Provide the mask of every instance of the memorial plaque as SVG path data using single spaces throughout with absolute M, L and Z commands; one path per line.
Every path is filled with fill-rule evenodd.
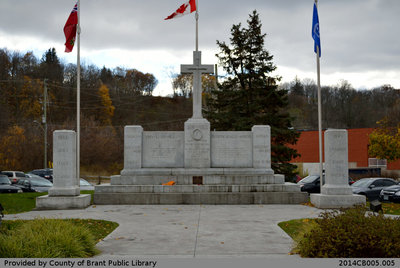
M 211 167 L 252 167 L 252 162 L 253 158 L 252 153 L 252 132 L 248 131 L 212 131 L 211 134 Z
M 143 167 L 184 167 L 184 151 L 183 147 L 184 143 L 184 133 L 175 131 L 151 131 L 143 133 Z

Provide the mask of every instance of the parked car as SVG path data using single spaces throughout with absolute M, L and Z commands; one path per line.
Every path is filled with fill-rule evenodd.
M 357 181 L 353 184 L 352 183 L 352 188 L 353 194 L 356 194 L 365 195 L 369 201 L 379 199 L 379 196 L 382 189 L 389 186 L 396 185 L 399 183 L 394 180 L 389 178 L 364 178 Z
M 19 179 L 24 178 L 26 177 L 24 172 L 18 171 L 1 171 L 0 174 L 7 175 L 10 180 L 12 184 L 13 184 L 17 183 Z
M 23 191 L 18 187 L 12 185 L 10 181 L 8 176 L 4 175 L 0 175 L 0 193 L 18 193 Z
M 45 169 L 38 169 L 30 171 L 29 173 L 37 175 L 46 179 L 50 181 L 51 182 L 53 182 L 53 169 L 49 168 Z
M 302 192 L 315 193 L 320 193 L 320 176 L 318 175 L 310 175 L 297 182 L 297 184 L 301 186 L 300 187 Z
M 391 202 L 400 203 L 400 185 L 398 184 L 399 185 L 395 185 L 383 188 L 380 193 L 379 198 L 379 200 L 383 202 L 387 201 Z
M 318 175 L 309 175 L 298 182 L 297 184 L 300 185 L 301 191 L 311 193 L 320 193 L 320 176 Z M 354 183 L 354 181 L 349 177 L 348 181 L 350 185 Z
M 53 185 L 50 181 L 39 176 L 34 175 L 34 176 L 29 177 L 24 179 L 20 179 L 18 183 L 15 185 L 17 186 L 24 192 L 48 192 L 48 191 Z
M 42 177 L 41 177 L 35 174 L 31 173 L 26 173 L 25 176 L 26 174 L 26 178 L 44 178 Z
M 94 186 L 90 183 L 84 179 L 81 178 L 80 181 L 80 190 L 94 190 Z

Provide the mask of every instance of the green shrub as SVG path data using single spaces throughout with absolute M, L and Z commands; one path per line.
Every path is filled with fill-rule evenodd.
M 88 229 L 82 226 L 77 226 L 70 222 L 59 219 L 39 219 L 32 221 L 24 221 L 15 225 L 11 228 L 3 229 L 0 233 L 0 258 L 58 258 L 89 257 L 99 253 L 95 246 L 96 242 L 91 233 Z
M 366 208 L 359 206 L 354 208 L 343 210 L 338 210 L 323 212 L 313 228 L 303 235 L 302 239 L 298 243 L 295 252 L 297 252 L 303 257 L 315 257 L 320 258 L 324 257 L 339 258 L 343 258 L 347 257 L 354 258 L 373 257 L 396 258 L 400 258 L 400 219 L 396 219 L 385 217 L 381 214 L 366 213 Z

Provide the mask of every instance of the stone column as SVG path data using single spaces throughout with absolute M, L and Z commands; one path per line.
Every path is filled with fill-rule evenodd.
M 328 129 L 325 133 L 324 147 L 325 149 L 325 183 L 322 187 L 321 193 L 328 195 L 352 195 L 352 190 L 348 183 L 348 138 L 347 131 L 343 129 Z
M 88 207 L 90 204 L 91 198 L 91 194 L 80 194 L 79 180 L 76 176 L 77 172 L 76 159 L 76 132 L 69 130 L 55 130 L 53 136 L 53 187 L 49 189 L 48 195 L 42 196 L 36 198 L 36 209 L 51 209 L 55 210 L 60 209 L 80 209 Z
M 351 207 L 358 204 L 365 205 L 366 201 L 366 197 L 361 195 L 353 195 L 352 190 L 348 183 L 348 138 L 347 131 L 342 129 L 330 129 L 325 132 L 325 140 L 324 144 L 325 152 L 325 183 L 322 188 L 321 194 L 310 194 L 310 201 L 318 208 L 340 208 Z
M 256 125 L 252 127 L 253 139 L 253 168 L 264 169 L 271 169 L 271 141 L 270 126 L 262 125 Z
M 53 187 L 49 189 L 49 196 L 78 196 L 80 193 L 79 180 L 76 176 L 76 133 L 71 130 L 55 130 L 53 136 Z
M 210 123 L 205 119 L 189 119 L 184 125 L 185 138 L 184 151 L 184 164 L 185 168 L 210 168 L 211 164 L 211 153 L 210 148 L 211 144 L 210 137 Z

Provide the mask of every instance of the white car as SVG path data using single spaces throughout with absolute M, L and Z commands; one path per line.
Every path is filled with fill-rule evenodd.
M 26 177 L 25 173 L 20 171 L 1 171 L 0 174 L 2 174 L 8 176 L 9 179 L 12 184 L 16 184 L 17 183 L 19 179 L 25 179 Z
M 80 181 L 80 190 L 94 190 L 94 186 L 87 181 L 81 178 Z

